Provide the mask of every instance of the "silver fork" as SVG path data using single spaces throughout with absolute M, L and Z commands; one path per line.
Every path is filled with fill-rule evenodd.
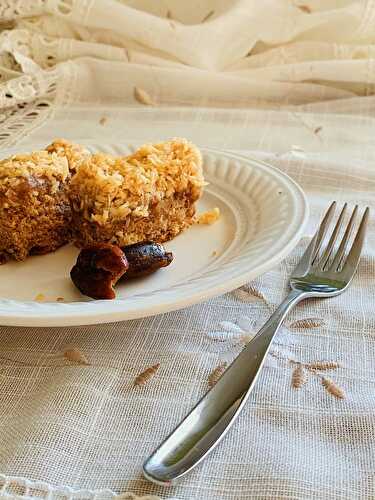
M 316 233 L 294 271 L 290 280 L 291 291 L 284 301 L 256 335 L 233 362 L 215 386 L 207 393 L 161 445 L 156 449 L 144 464 L 143 469 L 146 478 L 158 484 L 167 485 L 191 471 L 222 439 L 241 411 L 256 381 L 274 337 L 285 317 L 292 307 L 302 300 L 314 297 L 326 298 L 338 295 L 348 288 L 358 265 L 365 237 L 367 223 L 369 216 L 369 207 L 365 210 L 352 244 L 348 252 L 349 241 L 356 221 L 358 206 L 354 208 L 337 250 L 335 245 L 347 210 L 347 204 L 344 205 L 329 238 L 328 243 L 324 244 L 325 238 L 333 218 L 337 202 L 332 202 Z

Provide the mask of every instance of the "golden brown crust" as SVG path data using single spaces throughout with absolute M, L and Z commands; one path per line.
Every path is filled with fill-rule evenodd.
M 67 159 L 70 172 L 74 173 L 79 165 L 86 159 L 90 156 L 90 151 L 81 145 L 73 143 L 63 139 L 57 139 L 45 148 L 48 153 L 55 153 L 59 156 Z
M 3 193 L 9 191 L 11 204 L 18 202 L 11 195 L 12 191 L 25 181 L 29 182 L 31 188 L 34 183 L 38 184 L 39 180 L 43 179 L 47 180 L 50 184 L 52 192 L 56 192 L 61 184 L 64 184 L 69 175 L 68 161 L 65 157 L 43 151 L 40 151 L 27 154 L 14 155 L 0 161 L 0 188 Z

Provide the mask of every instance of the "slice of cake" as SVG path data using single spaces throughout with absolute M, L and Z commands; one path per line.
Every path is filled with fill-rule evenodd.
M 69 169 L 67 157 L 45 151 L 40 151 L 34 153 L 22 155 L 16 155 L 4 160 L 0 161 L 0 263 L 4 263 L 10 259 L 23 260 L 30 254 L 43 254 L 53 251 L 71 239 L 71 211 L 66 182 L 69 176 Z
M 163 143 L 145 145 L 130 156 L 117 158 L 109 155 L 95 154 L 87 158 L 78 166 L 70 184 L 70 196 L 72 204 L 74 237 L 77 245 L 83 247 L 98 242 L 108 242 L 123 246 L 147 240 L 162 242 L 169 240 L 192 224 L 195 212 L 195 203 L 201 195 L 204 184 L 201 154 L 195 146 L 183 139 L 174 139 Z

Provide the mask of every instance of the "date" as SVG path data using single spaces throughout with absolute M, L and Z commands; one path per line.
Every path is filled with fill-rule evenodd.
M 126 246 L 122 248 L 118 246 L 106 243 L 99 243 L 83 249 L 80 252 L 76 263 L 73 267 L 70 274 L 73 282 L 81 293 L 95 299 L 113 299 L 116 297 L 114 287 L 119 280 L 127 280 L 146 276 L 171 263 L 173 259 L 173 254 L 166 251 L 163 245 L 150 241 Z
M 121 280 L 127 280 L 146 276 L 156 271 L 161 268 L 170 265 L 173 260 L 173 255 L 171 252 L 167 252 L 161 244 L 150 241 L 148 241 L 121 247 L 128 261 L 129 267 L 126 273 L 122 276 Z
M 72 269 L 70 275 L 73 282 L 81 293 L 95 299 L 115 299 L 115 294 L 114 287 L 117 282 L 129 268 L 129 264 L 124 253 L 118 246 L 105 243 L 101 243 L 81 250 L 76 263 Z

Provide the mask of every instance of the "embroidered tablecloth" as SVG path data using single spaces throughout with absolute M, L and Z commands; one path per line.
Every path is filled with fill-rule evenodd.
M 284 323 L 246 407 L 227 437 L 205 462 L 172 489 L 151 485 L 141 475 L 142 462 L 206 391 L 211 373 L 219 366 L 232 360 L 285 296 L 289 276 L 326 207 L 332 199 L 375 208 L 375 98 L 371 96 L 374 74 L 372 68 L 374 2 L 269 1 L 267 23 L 258 2 L 163 2 L 141 2 L 137 11 L 131 1 L 0 1 L 0 13 L 11 29 L 0 32 L 0 147 L 17 146 L 21 152 L 47 144 L 57 136 L 80 142 L 143 142 L 183 135 L 200 145 L 236 151 L 263 159 L 287 173 L 304 188 L 312 211 L 306 233 L 295 251 L 278 267 L 239 290 L 180 311 L 144 319 L 108 325 L 48 329 L 0 327 L 0 497 L 68 499 L 154 498 L 220 500 L 278 498 L 372 499 L 375 495 L 373 442 L 375 438 L 375 310 L 375 226 L 371 217 L 366 249 L 351 288 L 341 297 L 299 305 Z M 134 378 L 149 367 L 160 364 L 159 368 L 143 387 L 133 387 Z M 67 347 L 74 348 L 75 356 L 63 357 Z M 217 44 L 218 34 L 223 34 L 223 44 Z
M 366 249 L 357 276 L 348 292 L 338 298 L 301 304 L 290 316 L 278 337 L 244 412 L 225 440 L 207 460 L 175 488 L 165 489 L 147 483 L 141 476 L 141 463 L 207 389 L 209 374 L 221 363 L 231 361 L 287 292 L 287 277 L 307 243 L 305 238 L 285 261 L 266 275 L 236 291 L 184 310 L 141 320 L 98 326 L 44 329 L 0 328 L 0 398 L 1 417 L 0 474 L 47 482 L 49 486 L 89 490 L 88 498 L 93 498 L 95 490 L 130 491 L 139 495 L 154 494 L 164 498 L 198 499 L 277 498 L 372 498 L 374 494 L 372 445 L 375 433 L 374 358 L 374 225 L 372 217 Z M 89 143 L 92 136 L 108 141 L 124 139 L 119 127 L 133 128 L 133 140 L 144 140 L 148 137 L 182 135 L 212 146 L 230 145 L 246 154 L 239 130 L 250 138 L 251 155 L 263 158 L 293 177 L 306 191 L 311 209 L 311 217 L 305 237 L 309 237 L 331 199 L 374 207 L 375 178 L 373 146 L 360 147 L 360 140 L 370 131 L 364 118 L 354 118 L 349 114 L 328 115 L 301 113 L 302 118 L 320 127 L 321 141 L 316 145 L 316 134 L 311 133 L 310 147 L 321 152 L 307 151 L 308 141 L 294 115 L 288 120 L 288 112 L 259 113 L 254 119 L 267 131 L 267 135 L 248 126 L 246 135 L 243 129 L 254 111 L 235 115 L 212 111 L 173 110 L 154 110 L 146 115 L 140 111 L 104 108 L 90 111 L 90 122 L 95 123 L 84 138 L 80 125 L 82 109 L 58 112 L 55 118 L 20 143 L 20 150 L 30 149 L 30 145 L 48 143 L 52 133 Z M 358 143 L 351 155 L 343 138 L 333 136 L 325 152 L 325 134 L 334 136 L 340 128 L 329 130 L 334 116 L 337 122 L 350 123 Z M 145 369 L 159 362 L 161 368 L 143 387 L 133 387 L 134 378 Z M 62 354 L 67 346 L 74 346 L 90 362 L 89 367 L 64 359 Z M 304 367 L 305 383 L 299 389 L 292 386 L 293 373 L 298 365 Z M 110 498 L 111 493 L 101 492 L 95 498 Z M 280 127 L 280 121 L 290 128 L 290 136 Z M 335 398 L 335 390 L 344 392 L 344 399 Z M 275 147 L 282 132 L 285 144 Z M 331 380 L 330 391 L 323 384 L 324 380 Z M 258 152 L 272 147 L 274 152 Z M 199 115 L 200 121 L 187 120 Z M 105 114 L 106 124 L 99 124 Z M 151 129 L 157 122 L 158 132 Z

